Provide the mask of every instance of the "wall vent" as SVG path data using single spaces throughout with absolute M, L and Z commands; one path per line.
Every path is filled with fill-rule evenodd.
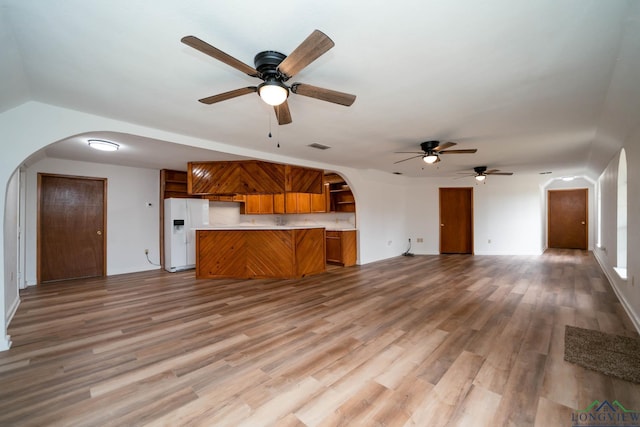
M 331 148 L 331 147 L 317 143 L 313 143 L 308 145 L 309 147 L 321 150 L 325 150 Z

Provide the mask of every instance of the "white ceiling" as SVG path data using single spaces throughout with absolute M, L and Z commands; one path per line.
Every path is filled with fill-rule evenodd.
M 619 58 L 625 27 L 639 24 L 627 16 L 631 2 L 620 0 L 578 0 L 398 1 L 364 0 L 286 1 L 135 0 L 0 0 L 0 111 L 5 111 L 30 99 L 217 142 L 331 164 L 421 176 L 451 175 L 481 165 L 517 173 L 599 174 L 616 150 L 616 143 L 603 150 L 595 137 Z M 256 52 L 272 49 L 288 54 L 316 28 L 333 38 L 336 46 L 298 74 L 293 80 L 358 95 L 354 105 L 346 107 L 292 94 L 289 99 L 293 124 L 278 126 L 272 109 L 253 94 L 211 105 L 199 104 L 197 99 L 260 82 L 179 42 L 184 35 L 196 36 L 251 66 Z M 175 167 L 176 161 L 203 159 L 203 150 L 163 143 L 151 146 L 147 139 L 121 134 L 105 134 L 114 141 L 138 147 L 116 161 L 130 166 Z M 419 159 L 393 164 L 409 156 L 393 152 L 419 150 L 419 142 L 432 139 L 459 143 L 455 148 L 478 148 L 477 154 L 448 155 L 435 167 L 427 167 Z M 79 151 L 77 138 L 55 144 L 39 155 L 91 161 Z M 313 142 L 333 147 L 325 152 L 307 147 Z M 236 157 L 207 153 L 213 158 L 231 159 Z M 96 161 L 111 162 L 102 152 Z

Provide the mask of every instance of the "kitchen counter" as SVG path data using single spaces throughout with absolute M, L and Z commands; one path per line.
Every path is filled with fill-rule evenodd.
M 324 226 L 316 225 L 301 226 L 289 225 L 247 225 L 239 224 L 237 225 L 228 225 L 200 227 L 195 228 L 195 230 L 293 230 L 306 229 L 325 228 Z
M 283 226 L 235 225 L 233 226 L 209 227 L 196 229 L 196 279 L 208 278 L 298 278 L 326 271 L 325 231 L 323 226 Z

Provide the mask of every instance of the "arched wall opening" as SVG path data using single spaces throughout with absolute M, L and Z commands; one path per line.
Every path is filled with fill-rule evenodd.
M 627 185 L 627 161 L 624 147 L 620 153 L 619 159 L 617 181 L 617 213 L 616 226 L 617 230 L 616 239 L 617 243 L 616 258 L 616 270 L 621 277 L 626 280 L 627 274 L 627 196 L 628 192 Z

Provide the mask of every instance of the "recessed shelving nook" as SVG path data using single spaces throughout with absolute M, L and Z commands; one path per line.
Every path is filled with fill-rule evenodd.
M 335 212 L 355 212 L 355 200 L 352 192 L 349 186 L 342 177 L 334 173 L 325 174 L 324 180 L 329 186 L 330 207 L 330 211 Z

